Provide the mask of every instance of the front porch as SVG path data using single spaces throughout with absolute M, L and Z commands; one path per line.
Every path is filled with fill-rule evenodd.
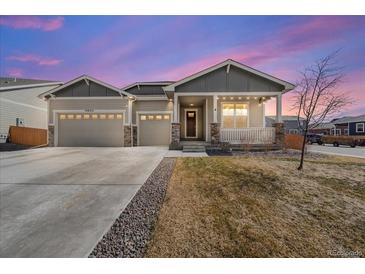
M 174 102 L 173 120 L 171 134 L 171 142 L 170 149 L 181 149 L 185 145 L 194 144 L 191 142 L 200 142 L 206 146 L 223 146 L 228 145 L 232 146 L 243 145 L 261 145 L 265 146 L 275 144 L 281 145 L 283 138 L 283 125 L 281 122 L 281 93 L 276 93 L 273 97 L 273 92 L 269 93 L 252 93 L 249 95 L 246 93 L 231 94 L 222 92 L 223 93 L 204 96 L 202 94 L 192 95 L 179 94 L 175 93 Z M 272 127 L 265 127 L 265 102 L 276 98 L 276 103 L 277 123 Z

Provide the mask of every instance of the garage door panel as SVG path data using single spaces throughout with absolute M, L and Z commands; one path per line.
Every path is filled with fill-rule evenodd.
M 58 146 L 92 146 L 90 147 L 99 146 L 123 146 L 123 119 L 108 119 L 107 113 L 105 116 L 101 116 L 105 119 L 99 119 L 99 115 L 97 119 L 92 119 L 91 115 L 88 119 L 76 119 L 76 114 L 72 120 L 67 118 L 58 120 Z
M 143 115 L 144 114 L 138 116 L 139 122 L 139 146 L 144 146 L 169 145 L 170 141 L 171 119 L 170 114 L 153 114 Z

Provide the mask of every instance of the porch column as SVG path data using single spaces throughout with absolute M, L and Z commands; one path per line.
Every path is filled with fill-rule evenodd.
M 179 123 L 179 119 L 178 112 L 179 111 L 178 104 L 179 106 L 178 101 L 178 95 L 176 94 L 174 94 L 174 100 L 173 105 L 174 103 L 173 108 L 174 106 L 173 111 L 173 122 L 175 123 Z
M 219 144 L 220 142 L 220 124 L 218 123 L 217 114 L 217 105 L 218 97 L 219 96 L 215 95 L 213 97 L 213 123 L 210 124 L 211 142 L 213 144 Z
M 277 94 L 276 103 L 276 122 L 278 123 L 282 123 L 282 96 L 280 93 L 278 96 Z
M 170 150 L 177 150 L 181 149 L 180 140 L 180 136 L 181 126 L 179 120 L 179 110 L 178 95 L 176 94 L 174 94 L 173 117 L 173 121 L 171 124 L 171 138 L 170 136 L 171 141 L 169 147 Z
M 124 145 L 125 147 L 129 147 L 133 146 L 133 139 L 132 120 L 132 115 L 133 99 L 129 98 L 128 99 L 128 120 L 127 118 L 126 123 L 124 126 Z

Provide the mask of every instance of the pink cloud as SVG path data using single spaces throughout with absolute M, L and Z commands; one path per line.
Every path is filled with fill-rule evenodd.
M 23 75 L 23 70 L 19 68 L 10 68 L 7 70 L 7 74 L 10 76 L 15 77 L 22 77 Z
M 1 16 L 0 19 L 0 25 L 6 26 L 9 27 L 16 29 L 39 29 L 45 31 L 53 31 L 58 29 L 62 27 L 64 22 L 64 18 L 62 17 L 49 18 L 40 16 Z
M 12 60 L 22 62 L 30 62 L 35 63 L 42 66 L 52 66 L 60 64 L 63 61 L 59 59 L 57 59 L 44 57 L 36 55 L 30 54 L 25 54 L 23 55 L 13 55 L 6 58 L 8 60 Z

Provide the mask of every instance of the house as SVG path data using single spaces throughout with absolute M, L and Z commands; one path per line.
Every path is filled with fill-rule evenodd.
M 188 76 L 178 81 L 144 82 L 138 82 L 127 86 L 121 89 L 89 76 L 84 75 L 40 95 L 48 102 L 48 117 L 49 145 L 54 146 L 133 146 L 170 145 L 170 149 L 180 149 L 182 142 L 190 141 L 201 141 L 216 144 L 221 142 L 232 143 L 236 142 L 253 144 L 276 143 L 283 141 L 282 110 L 282 94 L 293 89 L 295 85 L 230 59 Z M 271 127 L 265 127 L 265 102 L 276 97 L 276 124 Z
M 285 115 L 281 117 L 284 124 L 284 129 L 286 134 L 301 134 L 305 123 L 305 119 L 301 117 L 300 116 L 299 123 L 298 122 L 297 116 L 293 116 Z M 265 119 L 266 127 L 273 127 L 273 126 L 276 121 L 276 116 L 266 116 Z
M 335 131 L 334 132 L 335 126 L 333 123 L 329 122 L 326 123 L 321 123 L 315 127 L 314 128 L 310 128 L 309 131 L 311 133 L 325 135 L 333 135 Z
M 333 125 L 334 123 L 333 135 L 347 135 L 352 136 L 365 135 L 365 114 L 353 117 L 345 117 L 332 120 Z
M 7 137 L 9 129 L 9 126 L 14 125 L 47 129 L 47 120 L 46 116 L 47 110 L 47 103 L 37 97 L 38 95 L 59 86 L 63 83 L 59 82 L 44 80 L 24 79 L 18 78 L 0 77 L 0 136 L 1 142 L 5 141 Z

